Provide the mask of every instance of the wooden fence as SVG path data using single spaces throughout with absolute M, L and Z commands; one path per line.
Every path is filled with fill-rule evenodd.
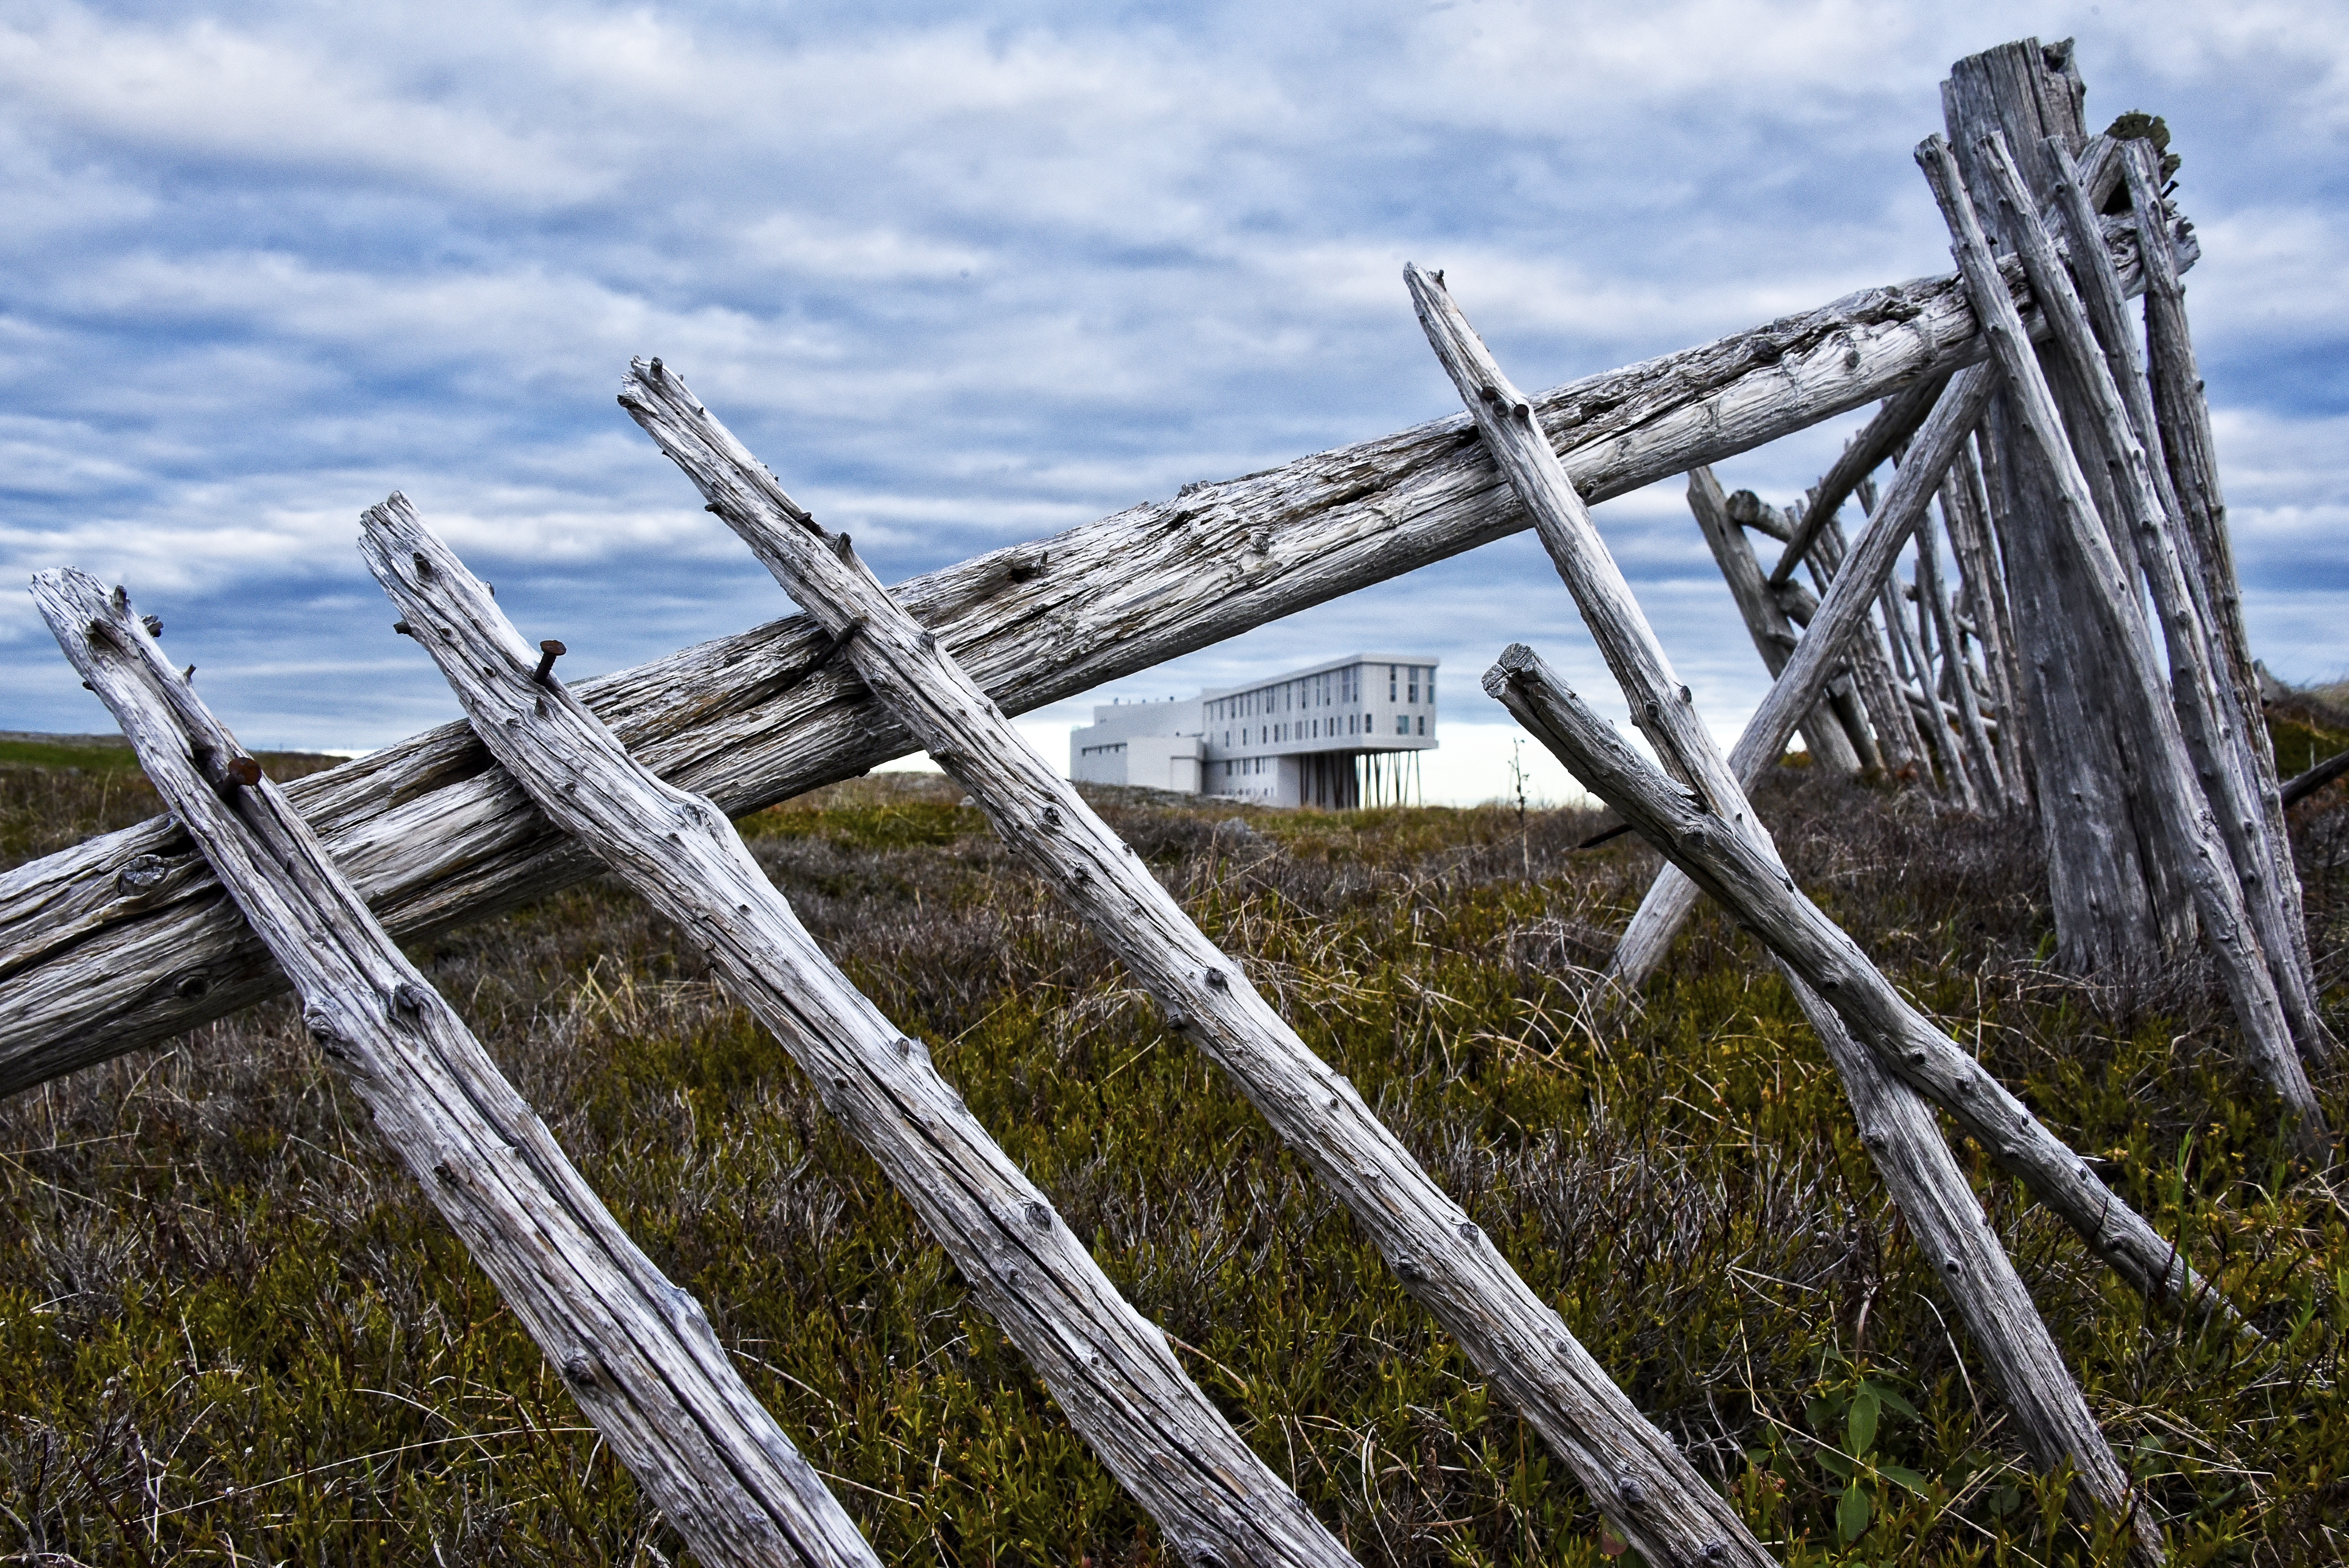
M 2080 967 L 2167 962 L 2199 941 L 2224 981 L 2248 1048 L 2311 1159 L 2331 1145 L 2303 1067 L 2333 1048 L 2322 1022 L 2178 278 L 2197 252 L 2146 143 L 2086 136 L 2069 48 L 2023 41 L 1959 62 L 1943 91 L 1948 127 L 1917 152 L 1953 238 L 1956 273 L 1868 291 L 1760 329 L 1526 397 L 1483 347 L 1438 272 L 1404 280 L 1465 416 L 1212 486 L 885 590 L 657 359 L 635 365 L 619 400 L 806 614 L 572 690 L 554 673 L 560 643 L 529 644 L 402 496 L 367 513 L 361 551 L 468 719 L 280 791 L 199 702 L 119 590 L 70 571 L 38 577 L 34 592 L 63 648 L 121 722 L 173 814 L 0 877 L 0 1089 L 16 1091 L 293 987 L 313 1036 L 655 1501 L 708 1563 L 871 1563 L 872 1548 L 734 1371 L 698 1306 L 634 1247 L 398 942 L 512 906 L 605 866 L 664 913 L 796 1057 L 833 1115 L 870 1150 L 1103 1462 L 1195 1564 L 1341 1564 L 1350 1554 L 1254 1454 L 927 1058 L 821 954 L 727 820 L 917 747 L 927 750 L 1350 1212 L 1397 1275 L 1559 1456 L 1617 1532 L 1653 1564 L 1767 1563 L 1772 1556 L 1402 1146 L 1006 717 L 1529 525 L 1553 558 L 1656 758 L 1635 751 L 1526 647 L 1507 650 L 1485 686 L 1669 862 L 1624 934 L 1611 978 L 1636 988 L 1702 892 L 1758 935 L 1824 1042 L 1889 1191 L 1928 1253 L 2040 1469 L 2068 1475 L 2074 1513 L 2151 1563 L 2164 1543 L 1959 1168 L 1944 1113 L 2151 1304 L 2234 1320 L 2232 1309 L 2057 1136 L 1901 994 L 1791 879 L 1745 794 L 1799 730 L 1815 767 L 1875 772 L 1951 810 L 2008 814 L 2044 835 L 2061 952 Z M 1685 472 L 1692 510 L 1775 685 L 1734 747 L 1721 752 L 1588 514 L 1589 501 Z M 1806 497 L 1784 509 L 1721 487 L 1709 464 L 1878 398 L 1884 406 Z M 2142 360 L 2124 301 L 2145 295 Z

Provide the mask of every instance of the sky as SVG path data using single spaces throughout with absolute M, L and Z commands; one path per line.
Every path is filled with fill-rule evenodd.
M 889 582 L 1212 480 L 1458 411 L 1403 291 L 1403 263 L 1445 268 L 1453 294 L 1519 386 L 1539 388 L 1735 331 L 1868 285 L 1949 270 L 1947 237 L 1909 150 L 1940 124 L 1938 85 L 1954 58 L 2012 38 L 2076 36 L 2092 127 L 2132 108 L 2166 116 L 2205 257 L 2188 280 L 2257 652 L 2286 680 L 2349 675 L 2349 9 L 2303 5 L 1512 4 L 855 5 L 96 5 L 0 2 L 0 729 L 108 730 L 20 587 L 34 570 L 71 563 L 125 584 L 248 746 L 367 749 L 457 715 L 453 700 L 394 619 L 353 549 L 358 512 L 397 488 L 489 579 L 527 637 L 560 636 L 574 681 L 789 613 L 780 591 L 613 402 L 630 355 L 658 355 Z M 1471 801 L 1508 792 L 1514 727 L 1476 681 L 1508 641 L 1530 641 L 1596 699 L 1612 691 L 1562 585 L 1523 535 L 1199 651 L 1022 720 L 1056 762 L 1094 702 L 1182 695 L 1368 647 L 1439 662 L 1445 745 L 1426 762 L 1429 798 Z M 1598 508 L 1599 523 L 1714 730 L 1733 737 L 1767 683 L 1675 481 Z M 1723 463 L 1722 480 L 1782 502 L 1813 481 L 1861 414 Z M 1528 745 L 1536 797 L 1565 799 L 1572 785 Z

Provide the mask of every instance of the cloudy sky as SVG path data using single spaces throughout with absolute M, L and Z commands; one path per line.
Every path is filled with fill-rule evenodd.
M 850 531 L 886 580 L 1455 409 L 1399 281 L 1405 259 L 1446 268 L 1455 295 L 1519 384 L 1537 387 L 1713 337 L 1866 285 L 1947 269 L 1946 239 L 1909 150 L 1939 122 L 1937 84 L 1954 57 L 2015 36 L 2077 36 L 2094 125 L 2135 107 L 2168 116 L 2206 258 L 2189 281 L 2259 652 L 2287 679 L 2349 674 L 2349 13 L 2298 5 L 1507 4 L 882 5 L 88 5 L 0 2 L 0 578 L 69 562 L 126 583 L 249 744 L 365 748 L 455 714 L 428 661 L 402 639 L 351 545 L 360 509 L 399 488 L 492 579 L 527 634 L 566 640 L 576 677 L 781 614 L 778 591 L 612 401 L 630 354 L 662 354 L 820 517 Z M 1523 538 L 1319 608 L 1032 717 L 1055 757 L 1091 701 L 1179 694 L 1368 645 L 1440 658 L 1449 740 L 1430 793 L 1475 799 L 1505 789 L 1508 728 L 1475 679 L 1506 641 L 1531 640 L 1582 681 L 1605 681 L 1555 576 Z M 1605 506 L 1599 521 L 1715 728 L 1733 734 L 1764 682 L 1675 484 Z M 15 585 L 0 595 L 0 729 L 109 728 Z M 1854 418 L 1727 464 L 1723 479 L 1783 500 L 1814 479 Z

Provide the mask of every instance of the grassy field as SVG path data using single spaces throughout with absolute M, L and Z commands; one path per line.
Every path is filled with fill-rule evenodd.
M 2020 1453 L 1967 1337 L 1878 1184 L 1816 1041 L 1749 940 L 1706 913 L 1635 1012 L 1602 1010 L 1589 984 L 1655 861 L 1633 839 L 1577 853 L 1599 817 L 1499 810 L 1275 814 L 1116 796 L 1103 809 L 1207 928 L 1366 1096 L 1658 1423 L 1793 1563 L 2028 1563 L 2093 1560 Z M 680 1553 L 280 1005 L 0 1105 L 0 1559 L 25 1563 L 658 1563 Z M 835 787 L 745 821 L 756 852 L 830 952 L 934 1057 L 1268 1461 L 1368 1563 L 1599 1563 L 1606 1542 L 1578 1488 L 1401 1290 L 1345 1216 L 943 781 L 900 774 Z M 588 884 L 417 952 L 654 1259 L 699 1295 L 744 1371 L 891 1561 L 1099 1567 L 1170 1560 L 868 1161 L 828 1120 L 788 1059 L 626 892 Z M 1961 1154 L 2113 1439 L 2187 1563 L 2334 1562 L 2349 1538 L 2349 1408 L 2339 1387 L 2349 1299 L 2349 1215 L 2329 1180 L 2291 1168 L 2203 970 L 2087 983 L 2055 973 L 2033 835 L 1789 768 L 1760 801 L 1796 875 L 1893 974 L 2255 1315 L 2263 1346 L 2149 1314 L 1968 1146 Z M 156 810 L 142 780 L 119 768 L 44 756 L 0 764 L 0 855 L 12 863 Z M 2338 1026 L 2349 1028 L 2349 812 L 2336 786 L 2296 814 L 2314 941 Z M 2285 771 L 2349 742 L 2314 706 L 2279 728 Z M 2349 1120 L 2339 1074 L 2319 1079 L 2335 1124 Z

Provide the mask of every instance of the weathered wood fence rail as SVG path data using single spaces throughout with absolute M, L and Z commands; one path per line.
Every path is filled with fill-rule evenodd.
M 119 717 L 173 813 L 0 876 L 0 1093 L 151 1043 L 293 985 L 314 1036 L 654 1501 L 708 1563 L 872 1563 L 872 1548 L 741 1380 L 698 1307 L 631 1243 L 456 1016 L 394 944 L 612 869 L 698 947 L 886 1173 L 1103 1462 L 1191 1563 L 1338 1568 L 1351 1556 L 1248 1447 L 928 1060 L 819 950 L 726 820 L 921 747 L 965 786 L 1007 844 L 1093 930 L 1346 1207 L 1402 1281 L 1561 1458 L 1612 1526 L 1652 1564 L 1769 1564 L 1772 1555 L 1340 1076 L 1319 1058 L 1006 717 L 1531 525 L 1550 554 L 1661 765 L 1643 758 L 1521 645 L 1504 653 L 1486 687 L 1667 861 L 1614 954 L 1613 982 L 1633 989 L 1658 968 L 1701 892 L 1759 937 L 1837 1067 L 1876 1167 L 1978 1345 L 2035 1464 L 2066 1476 L 2081 1525 L 2151 1564 L 2165 1545 L 1953 1155 L 1941 1111 L 2148 1300 L 2240 1323 L 2173 1246 L 1888 978 L 1791 879 L 1746 795 L 1800 729 L 1814 766 L 1876 773 L 1946 808 L 2037 820 L 2064 955 L 2083 967 L 2173 957 L 2199 935 L 2214 959 L 2251 1057 L 2312 1160 L 2332 1148 L 2303 1062 L 2328 1057 L 2283 809 L 2263 727 L 2178 272 L 2195 253 L 2142 144 L 2085 136 L 2069 50 L 2028 41 L 1959 62 L 1943 91 L 1949 131 L 1917 152 L 1954 238 L 1956 273 L 1862 293 L 1751 332 L 1526 397 L 1506 378 L 1434 273 L 1405 282 L 1466 415 L 1212 486 L 885 590 L 657 359 L 634 365 L 620 402 L 807 613 L 571 690 L 399 495 L 366 514 L 362 552 L 468 718 L 279 791 L 171 671 L 124 594 L 74 572 L 43 573 L 35 593 L 67 654 Z M 1774 685 L 1724 757 L 1591 521 L 1587 504 L 1676 474 Z M 1880 397 L 1885 405 L 1803 499 L 1783 510 L 1721 485 L 1710 464 Z M 2124 301 L 2143 291 L 2147 354 L 2137 357 Z M 1746 531 L 1784 546 L 1765 575 Z

